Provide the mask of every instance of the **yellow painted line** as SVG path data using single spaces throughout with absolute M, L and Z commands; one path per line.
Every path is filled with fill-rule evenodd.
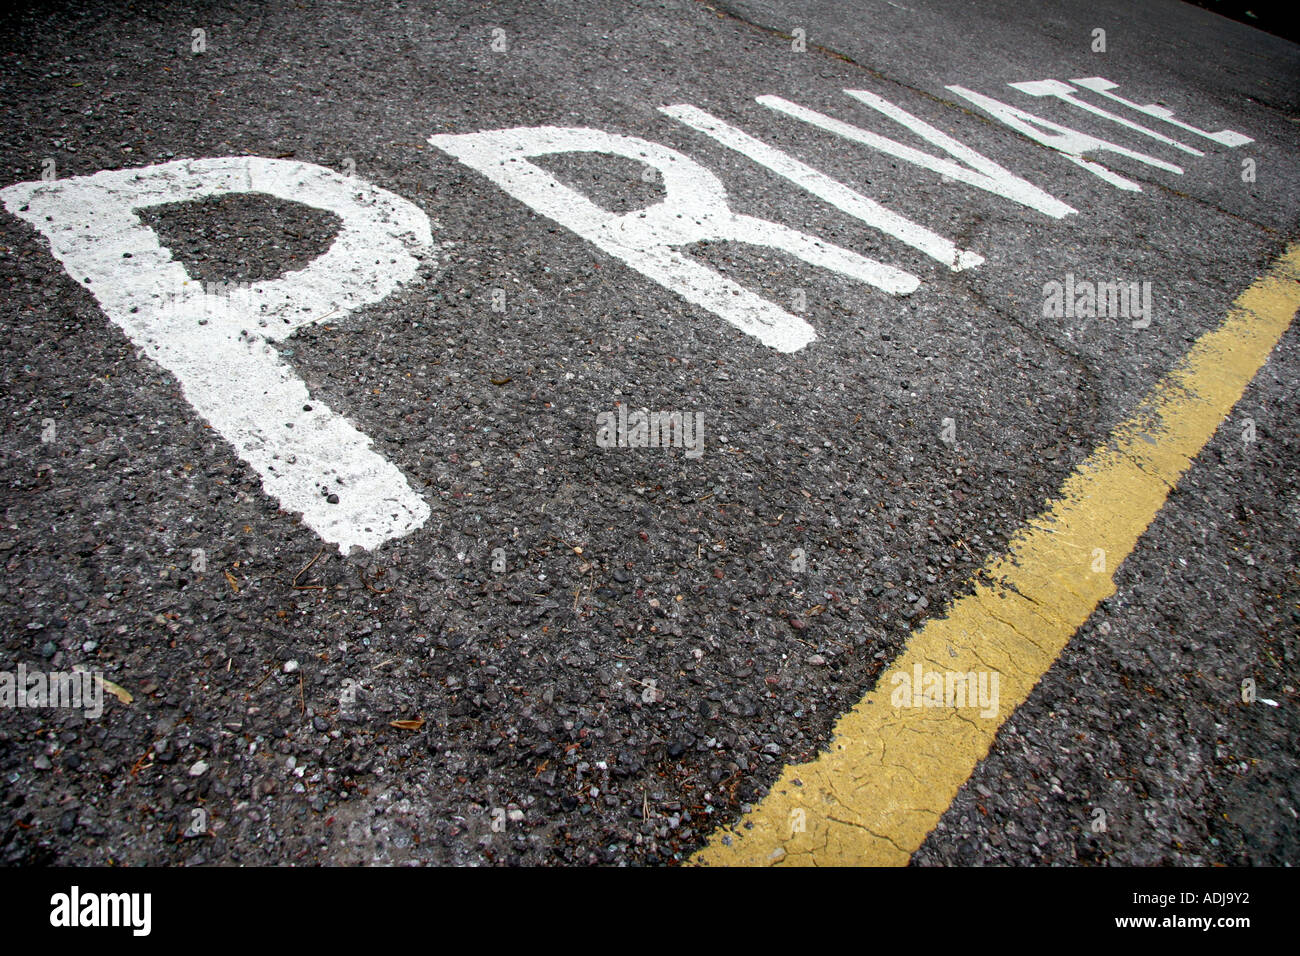
M 1168 494 L 1232 409 L 1300 309 L 1300 243 L 1296 243 L 1235 301 L 1223 326 L 1202 336 L 1180 363 L 1153 388 L 1136 412 L 1065 481 L 1058 497 L 1011 540 L 1008 553 L 985 566 L 993 584 L 977 584 L 974 593 L 956 601 L 947 617 L 930 621 L 917 631 L 873 690 L 837 722 L 829 749 L 807 764 L 786 767 L 763 801 L 731 828 L 716 830 L 692 861 L 707 865 L 906 865 L 990 747 L 1002 722 L 1020 705 L 1097 605 L 1116 591 L 1113 575 L 1165 502 Z M 960 706 L 960 699 L 933 691 L 935 707 L 908 691 L 911 680 L 928 672 L 985 674 L 998 676 L 998 709 Z

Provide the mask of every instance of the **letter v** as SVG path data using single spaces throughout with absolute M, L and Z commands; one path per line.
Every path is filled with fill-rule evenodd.
M 917 117 L 868 91 L 845 89 L 845 93 L 901 124 L 953 158 L 945 159 L 905 145 L 896 141 L 775 96 L 756 97 L 760 104 L 850 140 L 881 151 L 904 161 L 987 191 L 1055 218 L 1077 213 L 1075 209 Z

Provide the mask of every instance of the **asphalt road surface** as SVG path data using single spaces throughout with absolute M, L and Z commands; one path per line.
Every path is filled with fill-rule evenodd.
M 941 618 L 1068 479 L 1300 234 L 1300 46 L 1182 2 L 662 2 L 632 3 L 54 3 L 0 14 L 0 351 L 0 621 L 4 672 L 97 674 L 103 712 L 11 700 L 0 713 L 0 859 L 9 864 L 678 864 L 756 808 L 785 766 L 812 761 L 925 622 Z M 1289 329 L 1128 556 L 1079 556 L 1079 573 L 1114 575 L 1115 592 L 1092 611 L 951 800 L 902 852 L 913 864 L 1278 865 L 1300 860 L 1298 332 Z M 1050 288 L 1135 282 L 1126 311 L 1052 308 Z M 635 447 L 639 410 L 681 413 L 678 447 Z M 1069 84 L 1073 102 L 1008 86 L 1046 80 Z M 1026 127 L 990 100 L 1057 125 Z

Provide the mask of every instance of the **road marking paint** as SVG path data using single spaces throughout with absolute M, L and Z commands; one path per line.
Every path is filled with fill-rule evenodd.
M 976 187 L 1056 218 L 1076 213 L 1075 209 L 929 124 L 870 91 L 846 89 L 844 93 L 895 121 L 954 158 L 946 160 L 776 96 L 766 95 L 755 98 L 760 104 L 849 140 L 878 150 L 904 161 Z
M 1202 151 L 1166 136 L 1156 131 L 1078 98 L 1074 95 L 1077 91 L 1068 84 L 1052 79 L 1037 81 L 1009 83 L 1010 87 L 1031 96 L 1040 97 L 1048 96 L 1056 98 L 1079 109 L 1135 131 L 1194 156 L 1201 157 L 1205 155 Z
M 732 212 L 723 184 L 713 173 L 680 152 L 646 140 L 586 128 L 534 127 L 431 136 L 428 142 L 476 170 L 530 208 L 554 220 L 651 279 L 780 352 L 795 352 L 817 338 L 812 325 L 739 285 L 678 250 L 700 241 L 736 241 L 781 250 L 806 261 L 897 295 L 908 294 L 920 286 L 918 277 L 778 223 Z M 607 211 L 528 160 L 537 156 L 567 152 L 595 152 L 626 157 L 653 166 L 662 175 L 666 198 L 646 208 L 620 214 Z
M 387 191 L 314 164 L 248 157 L 180 161 L 54 181 L 21 183 L 0 190 L 6 209 L 41 231 L 69 275 L 93 294 L 105 313 L 147 355 L 178 378 L 185 398 L 260 476 L 265 491 L 344 554 L 354 545 L 368 549 L 420 527 L 432 512 L 397 468 L 371 449 L 371 440 L 310 393 L 271 344 L 324 317 L 336 322 L 357 308 L 378 302 L 416 275 L 418 255 L 431 254 L 430 221 L 418 207 Z M 137 217 L 135 210 L 235 193 L 263 193 L 333 212 L 343 221 L 330 249 L 304 267 L 274 280 L 252 284 L 240 298 L 208 294 Z
M 744 155 L 835 207 L 923 252 L 957 272 L 980 265 L 985 259 L 974 252 L 959 250 L 953 242 L 894 212 L 816 169 L 692 105 L 681 104 L 659 108 L 661 112 L 708 136 L 717 142 Z
M 1062 154 L 1065 158 L 1118 188 L 1128 191 L 1141 192 L 1140 185 L 1100 164 L 1083 158 L 1084 152 L 1111 152 L 1178 175 L 1183 175 L 1183 168 L 1154 157 L 1053 122 L 958 85 L 950 85 L 945 88 L 979 106 L 996 119 L 1025 136 Z
M 715 831 L 693 862 L 709 865 L 812 864 L 905 865 L 990 748 L 1003 721 L 1020 705 L 1100 602 L 1115 593 L 1114 572 L 1132 551 L 1178 481 L 1232 409 L 1300 310 L 1300 243 L 1295 243 L 1234 302 L 1222 327 L 1201 336 L 1181 362 L 1154 387 L 1135 411 L 1067 480 L 1047 510 L 1011 539 L 1008 553 L 986 564 L 993 585 L 978 583 L 973 594 L 956 601 L 945 618 L 932 620 L 917 631 L 871 692 L 837 722 L 829 750 L 807 764 L 787 766 L 762 802 L 732 827 Z M 888 689 L 913 673 L 991 673 L 1000 674 L 1000 711 L 987 719 L 974 708 L 900 706 Z M 1111 561 L 1097 565 L 1097 551 Z
M 1138 112 L 1163 121 L 1181 129 L 1233 148 L 1253 142 L 1252 138 L 1231 130 L 1225 129 L 1212 134 L 1174 118 L 1173 109 L 1155 104 L 1139 104 L 1111 92 L 1118 84 L 1101 77 L 1088 78 L 1074 78 L 1070 82 L 1099 94 Z
M 385 190 L 309 163 L 234 157 L 182 161 L 60 180 L 20 183 L 0 190 L 6 208 L 44 233 L 56 258 L 142 351 L 177 377 L 186 398 L 260 476 L 264 490 L 340 551 L 371 549 L 423 526 L 431 510 L 396 467 L 371 450 L 371 440 L 310 394 L 272 346 L 300 327 L 374 304 L 417 274 L 418 258 L 432 253 L 430 221 L 416 206 Z M 544 126 L 429 137 L 429 142 L 485 175 L 503 190 L 664 286 L 781 352 L 795 352 L 817 339 L 813 326 L 681 252 L 681 247 L 702 241 L 736 241 L 776 249 L 899 296 L 919 288 L 917 276 L 777 223 L 731 211 L 720 179 L 684 154 L 646 140 L 592 129 Z M 257 191 L 331 211 L 342 219 L 342 231 L 325 254 L 278 280 L 249 284 L 240 300 L 203 290 L 135 214 L 140 209 L 174 202 Z M 867 90 L 844 91 L 951 156 L 945 160 L 771 95 L 756 98 L 763 105 L 904 160 L 1060 218 L 1076 210 L 919 119 Z M 741 153 L 842 210 L 961 271 L 984 260 L 788 155 L 688 104 L 662 111 Z M 618 215 L 602 209 L 528 160 L 562 152 L 598 152 L 642 161 L 662 174 L 667 198 L 645 209 Z M 1110 151 L 1180 174 L 1182 168 L 1048 121 L 958 86 L 947 86 L 1003 122 L 1120 188 L 1139 191 L 1141 186 L 1081 157 L 1084 151 Z M 1108 92 L 1116 84 L 1096 77 L 1072 81 L 1130 107 L 1230 146 L 1253 141 L 1228 129 L 1211 135 L 1175 120 L 1166 107 L 1138 105 Z M 1034 95 L 1073 92 L 1065 83 L 1011 84 Z M 1084 108 L 1174 144 L 1138 125 L 1070 99 Z

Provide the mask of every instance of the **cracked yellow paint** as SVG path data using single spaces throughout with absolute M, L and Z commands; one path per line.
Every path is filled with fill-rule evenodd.
M 1232 409 L 1300 309 L 1300 243 L 1295 243 L 1232 305 L 1223 326 L 1202 336 L 1179 364 L 1154 387 L 1135 413 L 1065 481 L 1058 497 L 1010 541 L 1008 552 L 986 565 L 988 583 L 955 602 L 949 614 L 920 628 L 871 692 L 837 722 L 829 749 L 810 763 L 786 767 L 764 800 L 732 828 L 716 830 L 692 862 L 708 865 L 906 865 L 990 747 L 1002 722 L 1024 701 L 1079 627 L 1115 589 L 1113 575 L 1165 502 L 1169 492 Z M 893 706 L 890 698 L 896 675 L 911 675 L 918 664 L 926 671 L 996 671 L 1000 676 L 999 705 L 993 717 L 980 717 L 978 708 Z M 1105 551 L 1105 571 L 1093 572 L 1095 548 Z

